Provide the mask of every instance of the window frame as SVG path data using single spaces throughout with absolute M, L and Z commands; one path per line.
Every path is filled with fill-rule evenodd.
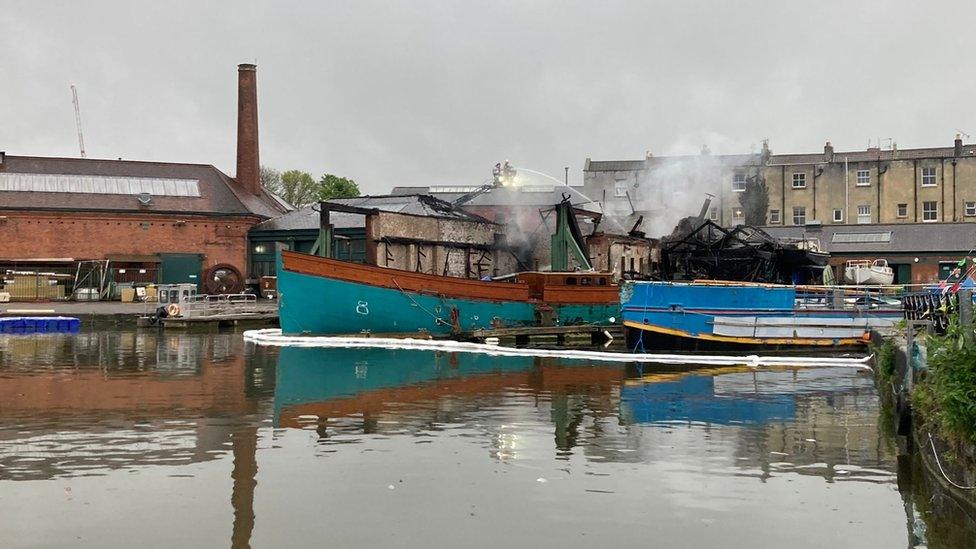
M 624 198 L 628 197 L 628 182 L 625 180 L 615 180 L 614 185 L 614 198 Z
M 832 210 L 832 218 L 834 223 L 844 223 L 844 213 L 843 209 L 837 208 Z
M 746 189 L 746 177 L 744 173 L 734 173 L 732 179 L 732 192 L 744 192 Z M 737 187 L 740 182 L 741 184 L 741 188 Z M 738 179 L 741 178 L 741 181 Z
M 871 224 L 871 205 L 857 205 L 857 224 Z M 862 220 L 866 217 L 866 221 Z
M 782 218 L 780 214 L 780 210 L 776 209 L 777 210 L 769 210 L 769 224 L 782 224 Z
M 936 167 L 928 166 L 923 166 L 921 170 L 920 177 L 920 185 L 923 187 L 934 187 L 938 185 L 937 175 L 937 171 Z M 931 183 L 926 183 L 927 171 L 931 171 Z
M 793 213 L 792 220 L 794 226 L 806 226 L 806 210 L 805 206 L 793 206 Z M 798 223 L 797 220 L 798 218 L 802 218 L 802 222 Z
M 931 223 L 939 221 L 939 214 L 938 201 L 922 201 L 922 223 Z M 926 205 L 933 204 L 935 207 L 934 211 L 927 211 Z M 926 215 L 929 213 L 933 213 L 934 215 L 933 219 L 926 219 Z
M 792 189 L 806 189 L 806 172 L 792 172 Z M 797 185 L 798 181 L 802 184 Z
M 896 206 L 896 218 L 907 218 L 908 216 L 907 203 L 897 203 Z M 903 206 L 904 208 L 904 214 L 900 213 Z
M 971 217 L 976 216 L 976 201 L 964 201 L 964 217 Z
M 863 170 L 860 169 L 856 171 L 856 176 L 855 180 L 858 187 L 867 187 L 871 185 L 870 174 L 870 170 L 865 169 Z M 862 182 L 861 177 L 863 173 L 865 181 Z

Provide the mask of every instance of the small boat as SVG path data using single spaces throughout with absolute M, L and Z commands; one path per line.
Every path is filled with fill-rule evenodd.
M 330 335 L 368 332 L 376 334 L 421 334 L 444 337 L 459 336 L 472 331 L 504 328 L 614 323 L 619 315 L 619 287 L 612 283 L 612 274 L 592 271 L 568 272 L 523 272 L 492 281 L 448 277 L 350 262 L 283 250 L 278 258 L 277 277 L 280 325 L 285 335 Z
M 846 282 L 856 285 L 889 285 L 893 282 L 894 276 L 893 271 L 885 259 L 877 259 L 873 261 L 867 260 L 850 260 L 845 264 L 844 274 Z
M 889 330 L 904 317 L 900 306 L 884 308 L 861 307 L 844 299 L 848 294 L 841 290 L 813 287 L 722 282 L 675 283 L 671 282 L 633 282 L 624 286 L 621 292 L 622 316 L 630 348 L 719 348 L 757 346 L 797 346 L 826 347 L 866 344 L 870 330 Z

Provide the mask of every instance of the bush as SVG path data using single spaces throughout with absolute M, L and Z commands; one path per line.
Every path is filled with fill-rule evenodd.
M 879 378 L 884 381 L 890 381 L 894 375 L 895 371 L 895 362 L 896 344 L 892 339 L 885 338 L 880 344 L 872 345 L 872 351 L 875 357 Z
M 960 443 L 976 443 L 976 345 L 969 343 L 963 344 L 962 334 L 954 318 L 945 337 L 928 338 L 928 373 L 916 387 L 913 397 L 913 405 L 930 421 L 935 423 L 944 438 Z

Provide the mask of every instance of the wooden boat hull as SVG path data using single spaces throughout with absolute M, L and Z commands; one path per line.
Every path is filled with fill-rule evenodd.
M 279 318 L 283 334 L 309 334 L 394 333 L 398 334 L 423 333 L 443 337 L 479 330 L 544 325 L 609 324 L 619 316 L 619 301 L 597 303 L 575 302 L 545 302 L 530 298 L 528 284 L 517 282 L 488 282 L 439 276 L 352 263 L 283 250 L 278 259 Z
M 648 348 L 648 342 L 673 348 L 706 347 L 783 346 L 828 347 L 866 344 L 869 331 L 889 329 L 904 316 L 901 310 L 797 309 L 796 289 L 789 287 L 730 285 L 681 284 L 642 282 L 627 287 L 622 293 L 624 302 L 622 312 L 630 343 Z

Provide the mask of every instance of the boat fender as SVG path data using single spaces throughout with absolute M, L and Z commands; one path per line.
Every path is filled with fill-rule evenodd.
M 180 315 L 180 308 L 178 304 L 172 303 L 166 307 L 166 312 L 168 316 L 172 317 L 176 317 Z

